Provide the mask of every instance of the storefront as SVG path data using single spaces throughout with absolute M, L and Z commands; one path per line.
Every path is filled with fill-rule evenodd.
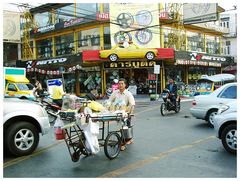
M 161 64 L 161 61 L 157 60 L 158 61 L 139 60 L 135 60 L 133 61 L 128 61 L 108 62 L 104 62 L 104 69 L 106 73 L 106 87 L 107 89 L 111 87 L 114 79 L 125 78 L 127 81 L 129 85 L 128 85 L 132 91 L 133 95 L 139 94 L 143 94 L 156 93 L 152 91 L 152 84 L 150 79 L 149 81 L 149 77 L 153 74 L 154 65 Z M 158 87 L 160 87 L 161 83 L 162 82 L 158 81 Z M 154 83 L 154 88 L 156 88 L 155 85 Z M 159 91 L 160 93 L 160 88 Z
M 186 85 L 186 83 L 189 87 L 190 91 L 194 91 L 194 86 L 196 85 L 196 81 L 201 78 L 202 75 L 213 75 L 217 74 L 222 73 L 222 69 L 227 66 L 233 62 L 233 57 L 217 55 L 213 55 L 209 54 L 195 52 L 181 51 L 175 51 L 175 61 L 174 66 L 170 66 L 168 67 L 166 66 L 166 78 L 166 82 L 170 77 L 174 79 L 175 79 L 176 83 L 180 85 Z
M 80 52 L 79 54 L 71 55 L 65 55 L 65 56 L 48 59 L 42 59 L 27 61 L 25 63 L 27 72 L 27 76 L 29 80 L 33 81 L 33 77 L 36 77 L 42 84 L 43 88 L 47 88 L 47 80 L 52 79 L 59 78 L 63 78 L 66 89 L 65 91 L 68 92 L 76 92 L 80 89 L 79 88 L 76 83 L 78 79 L 75 77 L 80 74 L 78 73 L 74 73 L 79 71 L 84 68 L 82 68 L 82 57 Z
M 120 59 L 116 62 L 112 62 L 108 59 L 104 59 L 99 57 L 99 50 L 85 50 L 82 52 L 83 60 L 83 64 L 88 64 L 92 66 L 93 62 L 102 64 L 101 65 L 102 91 L 104 95 L 108 88 L 112 86 L 114 79 L 125 78 L 130 86 L 132 86 L 133 94 L 155 94 L 156 88 L 157 87 L 157 91 L 159 94 L 164 87 L 165 87 L 163 79 L 164 73 L 164 62 L 174 62 L 174 49 L 170 48 L 155 48 L 158 50 L 158 54 L 153 61 L 142 59 Z M 157 77 L 154 73 L 154 65 L 160 65 L 161 69 L 160 73 Z M 156 78 L 157 80 L 157 85 L 156 84 Z

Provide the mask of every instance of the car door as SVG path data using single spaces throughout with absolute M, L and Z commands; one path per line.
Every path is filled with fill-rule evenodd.
M 217 97 L 219 100 L 219 104 L 225 104 L 237 99 L 237 85 L 231 85 L 227 87 L 220 92 Z

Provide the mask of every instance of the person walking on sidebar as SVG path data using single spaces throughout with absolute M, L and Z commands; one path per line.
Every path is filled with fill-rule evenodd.
M 173 79 L 169 79 L 169 83 L 166 87 L 170 92 L 170 98 L 171 102 L 175 105 L 173 106 L 176 106 L 176 101 L 178 94 L 177 95 L 178 89 L 177 91 L 177 86 L 174 81 Z
M 113 104 L 117 102 L 119 104 L 126 106 L 126 112 L 132 114 L 134 109 L 135 103 L 134 97 L 133 96 L 131 92 L 126 89 L 126 87 L 127 83 L 125 79 L 121 78 L 120 78 L 118 82 L 118 90 L 115 90 L 111 95 L 109 99 L 112 105 Z M 132 125 L 131 120 L 128 120 L 127 125 L 128 127 L 132 129 Z M 131 138 L 128 140 L 127 140 L 126 144 L 130 144 L 133 143 L 133 139 Z M 121 148 L 122 151 L 125 150 L 125 145 L 122 145 Z
M 63 84 L 62 83 L 60 80 L 56 80 L 56 84 L 53 88 L 52 93 L 53 102 L 60 106 L 61 108 L 62 106 L 62 98 L 65 94 L 65 92 L 59 87 Z

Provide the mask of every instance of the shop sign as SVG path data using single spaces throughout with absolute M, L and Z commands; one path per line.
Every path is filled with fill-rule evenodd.
M 97 12 L 96 15 L 96 20 L 109 20 L 110 19 L 109 14 L 110 13 L 101 13 Z
M 174 52 L 176 65 L 177 64 L 186 65 L 195 65 L 210 66 L 221 67 L 222 64 L 230 63 L 232 61 L 232 57 L 223 56 L 213 55 L 201 53 L 196 52 L 178 51 L 177 51 Z
M 225 62 L 226 60 L 226 58 L 224 57 L 217 56 L 205 55 L 200 53 L 194 52 L 190 52 L 189 55 L 191 58 L 191 60 L 203 60 L 212 61 Z
M 169 15 L 168 12 L 160 12 L 159 17 L 160 20 L 165 20 L 169 19 Z
M 39 61 L 27 61 L 27 68 L 31 68 L 39 65 L 44 65 L 55 64 L 65 62 L 67 61 L 67 58 L 60 58 L 56 59 L 43 60 Z
M 76 19 L 72 19 L 68 21 L 65 21 L 64 24 L 64 28 L 65 28 L 79 24 L 83 22 L 84 20 L 84 18 L 78 18 Z
M 96 19 L 95 15 L 96 17 L 95 13 L 94 15 L 88 15 L 87 18 L 82 17 L 80 18 L 72 19 L 68 21 L 61 22 L 56 24 L 55 27 L 56 30 L 69 27 L 78 25 L 91 22 L 96 20 Z
M 43 33 L 51 31 L 55 29 L 55 25 L 53 24 L 51 25 L 50 25 L 38 28 L 34 29 L 33 32 L 34 34 L 39 33 Z
M 193 65 L 208 66 L 221 67 L 221 63 L 215 62 L 198 61 L 190 60 L 182 60 L 178 59 L 177 61 L 176 59 L 176 64 L 179 65 Z
M 104 68 L 142 68 L 155 67 L 153 66 L 157 63 L 154 61 L 128 61 L 124 62 L 104 62 Z

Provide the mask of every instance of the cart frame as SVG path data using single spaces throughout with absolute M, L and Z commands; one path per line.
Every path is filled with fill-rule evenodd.
M 111 160 L 115 158 L 119 155 L 121 146 L 126 144 L 126 141 L 125 136 L 123 131 L 123 127 L 127 125 L 127 121 L 131 121 L 131 119 L 134 115 L 128 113 L 128 117 L 123 117 L 123 113 L 119 113 L 115 114 L 109 115 L 92 116 L 89 114 L 86 115 L 86 122 L 88 123 L 90 118 L 93 122 L 98 122 L 102 124 L 101 128 L 99 125 L 99 130 L 102 133 L 98 139 L 100 147 L 104 146 L 104 152 L 107 157 Z M 78 125 L 76 120 L 77 119 L 73 118 L 71 119 L 67 119 L 71 121 L 70 122 L 70 123 L 62 127 L 63 132 L 64 130 L 65 135 L 65 139 L 64 139 L 68 149 L 70 155 L 73 162 L 77 162 L 80 158 L 81 155 L 87 156 L 91 155 L 91 153 L 87 148 L 85 142 L 86 142 L 86 138 L 84 134 L 84 132 L 80 125 Z M 110 130 L 110 123 L 111 123 L 114 122 L 121 123 L 121 129 L 119 130 Z

